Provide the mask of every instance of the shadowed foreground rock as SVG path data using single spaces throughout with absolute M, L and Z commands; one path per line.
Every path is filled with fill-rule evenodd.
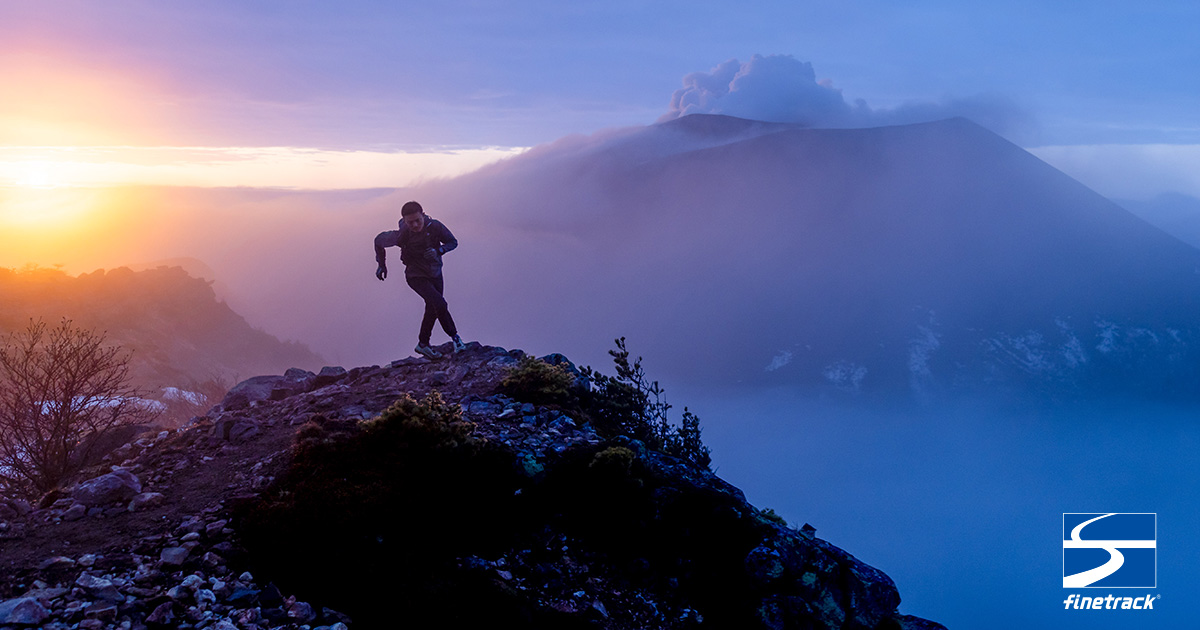
M 811 526 L 798 531 L 746 502 L 742 492 L 703 468 L 621 435 L 600 435 L 587 417 L 565 406 L 539 406 L 500 394 L 500 382 L 524 353 L 471 344 L 467 351 L 437 362 L 412 357 L 385 367 L 291 371 L 280 377 L 257 377 L 233 389 L 223 403 L 181 430 L 126 445 L 106 468 L 93 470 L 90 480 L 113 474 L 145 491 L 136 497 L 127 490 L 100 498 L 86 490 L 104 484 L 93 480 L 37 509 L 0 501 L 3 545 L 38 544 L 38 528 L 57 527 L 76 541 L 7 571 L 0 586 L 0 628 L 213 628 L 217 629 L 391 627 L 928 629 L 943 626 L 899 613 L 900 594 L 889 577 L 815 536 Z M 112 529 L 105 540 L 88 539 L 82 532 L 87 523 Z M 412 399 L 379 415 L 407 394 Z

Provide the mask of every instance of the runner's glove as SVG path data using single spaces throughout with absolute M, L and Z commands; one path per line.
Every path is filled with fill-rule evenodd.
M 375 276 L 381 281 L 385 280 L 387 276 L 387 270 L 386 265 L 380 264 L 378 267 Z

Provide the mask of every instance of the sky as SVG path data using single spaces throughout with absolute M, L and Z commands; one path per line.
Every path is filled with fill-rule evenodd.
M 838 128 L 906 123 L 966 115 L 1113 199 L 1150 199 L 1168 192 L 1200 199 L 1200 37 L 1200 4 L 1193 1 L 979 2 L 962 0 L 719 2 L 706 1 L 504 2 L 268 1 L 0 0 L 0 266 L 62 263 L 70 272 L 191 256 L 216 269 L 221 294 L 256 326 L 282 311 L 293 319 L 281 336 L 303 340 L 301 326 L 327 329 L 341 348 L 356 334 L 389 353 L 383 331 L 412 344 L 412 331 L 396 329 L 419 315 L 420 305 L 395 276 L 382 286 L 375 279 L 369 238 L 395 221 L 408 185 L 435 190 L 438 181 L 511 156 L 621 135 L 604 130 L 642 126 L 701 111 Z M 1164 510 L 1164 524 L 1191 542 L 1198 517 L 1187 457 L 1199 439 L 1191 423 L 1166 426 L 1147 447 L 1117 414 L 1094 427 L 1095 449 L 1073 431 L 1085 418 L 1022 425 L 952 414 L 924 426 L 926 418 L 871 420 L 847 431 L 832 413 L 789 435 L 752 422 L 794 425 L 800 402 L 767 400 L 750 421 L 738 416 L 747 399 L 697 402 L 724 471 L 752 497 L 790 518 L 811 519 L 823 536 L 896 576 L 908 612 L 967 627 L 1067 627 L 1040 610 L 1016 625 L 1005 615 L 1004 589 L 1026 588 L 1025 600 L 1056 606 L 1057 537 L 1037 530 L 1035 517 L 1073 509 Z M 444 219 L 485 247 L 569 258 L 577 265 L 542 265 L 545 274 L 577 271 L 588 244 L 489 220 L 490 205 Z M 471 306 L 489 317 L 461 318 L 482 339 L 493 320 L 537 321 L 560 338 L 579 337 L 571 312 L 589 305 L 563 300 L 530 314 L 545 299 L 530 282 L 520 292 Z M 468 265 L 471 248 L 464 244 L 451 260 L 453 290 L 480 293 L 502 269 Z M 620 273 L 587 277 L 598 296 L 622 296 L 629 282 L 653 283 L 639 266 Z M 1120 485 L 1118 499 L 1105 503 L 1103 486 L 1087 481 L 1096 453 L 1133 460 L 1127 467 L 1104 467 L 1102 482 Z M 992 539 L 997 554 L 1019 549 L 1018 561 L 983 565 L 966 556 Z M 604 211 L 594 202 L 572 206 L 583 234 Z M 526 211 L 537 228 L 562 207 L 541 198 Z M 1185 563 L 1172 555 L 1166 574 L 1183 600 Z M 779 373 L 792 358 L 782 352 L 759 363 Z M 1160 477 L 1169 482 L 1152 501 L 1141 496 Z M 702 341 L 682 360 L 709 362 Z M 684 311 L 683 299 L 654 307 L 658 314 Z M 327 351 L 330 360 L 353 368 L 355 358 Z M 608 347 L 606 330 L 586 342 Z M 494 335 L 505 346 L 530 341 Z M 995 537 L 978 542 L 974 526 Z M 978 492 L 981 483 L 1006 501 Z M 252 298 L 276 310 L 252 309 Z M 1065 468 L 1058 447 L 1073 455 Z M 1042 483 L 1054 492 L 1026 492 Z
M 122 0 L 108 2 L 11 0 L 0 6 L 0 185 L 32 187 L 144 184 L 283 187 L 328 189 L 397 186 L 461 172 L 567 135 L 649 123 L 689 110 L 791 118 L 822 125 L 886 124 L 947 115 L 968 115 L 1110 196 L 1146 196 L 1172 191 L 1200 197 L 1200 115 L 1194 105 L 1200 90 L 1200 45 L 1193 33 L 1200 9 L 1194 2 L 879 2 L 583 2 L 240 2 L 170 3 Z

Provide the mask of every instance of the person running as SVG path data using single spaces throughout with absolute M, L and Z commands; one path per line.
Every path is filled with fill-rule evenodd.
M 425 310 L 421 324 L 416 352 L 430 359 L 438 359 L 442 355 L 429 344 L 435 319 L 440 323 L 445 333 L 451 337 L 455 353 L 464 350 L 466 346 L 459 336 L 445 299 L 441 256 L 457 247 L 458 242 L 443 223 L 427 216 L 418 202 L 411 200 L 402 206 L 399 230 L 384 231 L 376 236 L 374 242 L 375 255 L 378 265 L 376 276 L 381 282 L 388 276 L 385 247 L 400 246 L 400 260 L 404 264 L 406 283 L 425 301 Z

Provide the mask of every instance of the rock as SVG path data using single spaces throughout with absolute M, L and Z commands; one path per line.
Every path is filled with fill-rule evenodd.
M 117 502 L 127 502 L 142 491 L 142 486 L 137 477 L 127 471 L 119 470 L 80 483 L 72 493 L 72 498 L 79 503 L 89 507 L 100 506 Z
M 500 406 L 494 403 L 480 400 L 482 401 L 472 401 L 466 411 L 470 414 L 476 416 L 495 416 L 500 410 Z
M 315 379 L 316 375 L 310 371 L 292 367 L 286 370 L 283 377 L 290 383 L 301 385 L 311 384 L 311 380 Z
M 156 607 L 146 619 L 147 624 L 154 624 L 164 626 L 169 626 L 173 624 L 176 618 L 174 611 L 174 604 L 169 601 L 163 603 Z
M 286 611 L 279 607 L 274 607 L 272 608 L 265 608 L 261 610 L 261 614 L 262 618 L 272 625 L 281 625 L 287 622 L 288 619 Z
M 0 624 L 27 625 L 38 625 L 45 621 L 51 614 L 37 599 L 25 597 L 0 602 Z
M 43 604 L 49 606 L 53 600 L 63 597 L 70 593 L 70 590 L 65 588 L 52 588 L 44 586 L 42 587 L 37 587 L 25 593 L 22 597 L 36 599 Z
M 249 407 L 251 401 L 247 395 L 243 393 L 237 393 L 229 392 L 220 403 L 209 410 L 208 414 L 215 414 L 227 411 L 236 411 Z
M 118 610 L 115 603 L 96 603 L 88 607 L 85 612 L 85 616 L 89 619 L 93 619 L 103 622 L 110 622 L 116 619 Z
M 156 492 L 145 492 L 137 495 L 131 500 L 127 508 L 128 511 L 133 512 L 146 508 L 161 505 L 165 500 L 164 494 Z
M 323 387 L 338 381 L 346 377 L 348 373 L 343 367 L 337 366 L 324 366 L 319 372 L 313 382 L 314 389 Z
M 258 601 L 259 591 L 247 588 L 242 588 L 234 591 L 226 600 L 227 604 L 236 608 L 247 608 L 255 606 Z
M 757 583 L 763 585 L 773 582 L 782 576 L 785 569 L 781 554 L 776 550 L 763 546 L 758 546 L 747 555 L 745 562 L 746 569 L 751 578 Z
M 111 580 L 96 577 L 85 573 L 80 576 L 74 583 L 93 597 L 112 602 L 120 602 L 124 600 L 124 597 L 118 590 Z
M 207 583 L 200 576 L 193 574 L 186 576 L 179 586 L 189 589 L 193 591 L 197 590 L 198 588 Z
M 205 535 L 211 538 L 221 534 L 228 522 L 229 521 L 223 519 L 208 523 L 205 527 Z
M 72 558 L 61 556 L 54 556 L 38 564 L 38 569 L 44 571 L 60 570 L 74 568 L 77 564 Z
M 570 429 L 575 429 L 577 426 L 575 422 L 569 417 L 565 415 L 561 415 L 554 420 L 550 425 L 551 428 L 564 432 Z
M 230 411 L 249 407 L 250 403 L 268 399 L 274 389 L 287 380 L 283 376 L 273 375 L 251 377 L 239 383 L 229 390 L 224 399 L 208 414 L 212 416 L 214 411 Z
M 77 503 L 72 506 L 66 511 L 62 515 L 63 520 L 68 522 L 80 520 L 86 516 L 88 509 L 85 505 Z
M 201 589 L 196 592 L 195 596 L 197 604 L 212 604 L 216 602 L 216 597 L 213 591 L 208 589 Z
M 842 550 L 838 549 L 844 555 L 843 564 L 849 568 L 849 574 L 853 579 L 846 580 L 846 585 L 854 603 L 854 609 L 848 612 L 858 623 L 865 627 L 875 628 L 884 618 L 894 614 L 900 603 L 900 596 L 892 579 L 881 571 L 862 562 Z
M 162 550 L 160 556 L 160 560 L 164 566 L 181 566 L 186 560 L 189 554 L 189 549 L 181 547 L 169 547 Z
M 317 617 L 311 605 L 305 602 L 297 601 L 286 606 L 287 617 L 296 622 L 302 624 L 308 624 L 315 620 Z
M 211 435 L 216 438 L 236 443 L 243 442 L 260 434 L 261 430 L 256 422 L 245 418 L 233 416 L 234 417 L 222 417 L 213 423 Z
M 190 516 L 181 523 L 178 529 L 180 531 L 189 533 L 194 532 L 199 532 L 203 530 L 205 525 L 204 520 L 198 516 Z

